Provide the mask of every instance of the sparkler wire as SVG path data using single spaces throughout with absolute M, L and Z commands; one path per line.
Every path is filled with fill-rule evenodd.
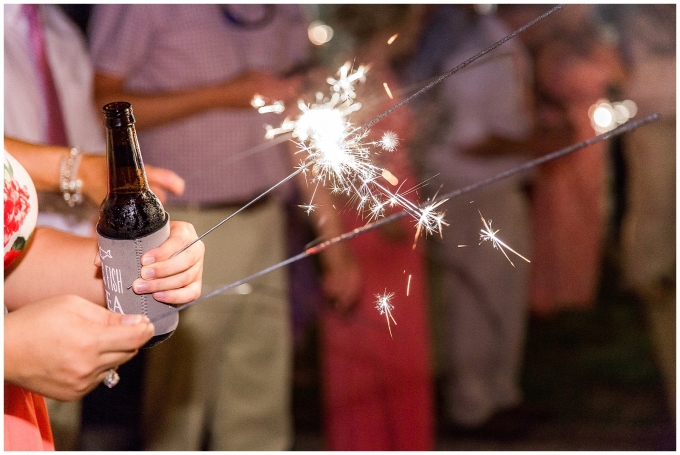
M 230 164 L 239 160 L 263 151 L 274 146 L 284 142 L 292 138 L 292 134 L 286 134 L 258 144 L 246 150 L 234 155 L 218 160 L 218 162 L 213 164 L 213 170 L 221 168 L 228 164 Z M 182 175 L 184 179 L 188 180 L 204 172 L 203 168 L 198 168 L 197 170 L 191 173 Z
M 409 96 L 393 106 L 363 126 L 362 128 L 367 130 L 371 127 L 394 111 L 418 96 L 434 87 L 444 80 L 493 50 L 510 40 L 520 33 L 524 31 L 555 12 L 563 8 L 564 5 L 557 5 L 545 13 L 529 22 L 503 38 L 471 57 L 452 69 L 437 78 Z
M 262 193 L 221 221 L 201 235 L 196 239 L 185 246 L 172 255 L 171 259 L 187 249 L 230 219 L 253 204 L 260 199 L 279 186 L 288 181 L 300 173 L 309 166 L 306 164 L 300 166 L 298 169 Z
M 390 108 L 369 122 L 358 129 L 359 130 L 367 131 L 374 125 L 397 109 L 438 84 L 445 79 L 459 71 L 480 58 L 503 44 L 513 38 L 517 35 L 553 13 L 561 9 L 565 5 L 557 5 L 545 13 L 524 25 L 505 37 L 471 57 L 446 73 L 440 76 L 400 102 Z M 281 184 L 289 180 L 303 170 L 307 168 L 306 164 L 277 184 L 257 197 L 228 217 L 221 221 L 196 239 L 172 255 L 173 258 L 216 229 L 228 220 L 255 202 Z M 268 143 L 266 144 L 261 144 L 234 157 L 221 164 L 256 153 L 273 144 Z
M 516 174 L 529 170 L 549 161 L 559 158 L 587 147 L 595 143 L 615 137 L 657 120 L 660 115 L 655 113 L 637 121 L 630 121 L 612 130 L 578 143 L 534 159 L 484 180 L 442 195 L 426 205 L 430 205 L 463 195 L 492 184 Z M 160 320 L 170 315 L 188 308 L 202 301 L 224 292 L 275 270 L 322 251 L 337 243 L 351 239 L 361 234 L 395 221 L 409 215 L 408 211 L 404 210 L 358 228 L 313 246 L 298 254 L 233 283 L 227 285 L 193 301 L 173 308 L 151 320 L 153 322 Z

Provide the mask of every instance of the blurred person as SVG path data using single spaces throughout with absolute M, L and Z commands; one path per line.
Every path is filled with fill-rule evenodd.
M 432 236 L 429 246 L 433 284 L 432 293 L 441 308 L 434 317 L 439 326 L 443 397 L 441 429 L 448 433 L 489 438 L 505 438 L 519 435 L 527 422 L 521 408 L 522 396 L 519 384 L 524 342 L 527 309 L 529 264 L 517 257 L 512 257 L 514 268 L 502 253 L 487 243 L 480 244 L 481 213 L 494 229 L 500 229 L 499 238 L 526 257 L 531 257 L 529 226 L 529 206 L 524 189 L 529 175 L 516 175 L 479 190 L 468 197 L 450 200 L 440 207 L 450 225 L 444 229 L 443 237 Z M 419 156 L 421 179 L 431 178 L 442 185 L 428 184 L 432 195 L 464 187 L 506 171 L 525 161 L 532 132 L 531 93 L 531 63 L 520 41 L 511 40 L 495 51 L 443 81 L 428 96 L 429 103 L 419 103 L 417 149 Z M 433 77 L 449 70 L 505 36 L 511 31 L 492 13 L 480 15 L 472 6 L 439 5 L 447 14 L 435 12 L 431 28 L 427 28 L 421 46 L 439 46 L 441 41 L 434 32 L 447 33 L 448 28 L 441 21 L 446 18 L 464 25 L 455 31 L 462 38 L 442 56 L 434 74 L 421 74 L 421 77 Z M 410 74 L 419 74 L 416 67 Z
M 94 104 L 93 93 L 93 71 L 83 34 L 57 5 L 16 5 L 4 5 L 4 134 L 28 142 L 67 147 L 79 147 L 91 153 L 104 153 L 105 147 L 103 128 Z M 99 201 L 87 201 L 69 208 L 59 191 L 39 191 L 41 210 L 38 223 L 85 236 L 93 236 Z M 52 171 L 59 176 L 59 161 Z
M 609 142 L 601 141 L 584 149 L 538 167 L 532 186 L 532 222 L 534 246 L 530 283 L 531 311 L 537 315 L 550 316 L 562 309 L 589 309 L 594 304 L 599 284 L 606 223 L 608 155 Z M 537 113 L 538 128 L 562 132 L 563 147 L 596 136 L 588 111 L 600 98 L 607 98 L 613 87 L 619 86 L 626 77 L 616 48 L 605 41 L 593 23 L 586 21 L 581 28 L 570 32 L 564 31 L 547 40 L 538 51 L 536 59 Z
M 104 130 L 99 113 L 94 104 L 93 69 L 83 33 L 57 5 L 16 5 L 4 5 L 4 133 L 16 139 L 46 145 L 38 150 L 35 146 L 21 147 L 14 150 L 15 158 L 29 169 L 38 190 L 41 208 L 37 223 L 83 236 L 94 236 L 99 205 L 106 194 L 106 167 Z M 80 417 L 80 402 L 60 403 L 48 400 L 57 449 L 75 449 Z M 175 173 L 148 165 L 146 171 L 151 189 L 164 201 L 168 192 L 179 194 L 183 189 L 183 182 Z M 135 388 L 135 370 L 139 370 L 144 360 L 143 353 L 121 368 L 128 380 L 115 390 L 105 392 L 127 406 L 135 407 L 135 400 L 125 393 Z M 78 203 L 78 193 L 64 189 L 65 176 L 73 168 L 75 173 L 71 181 L 81 181 L 83 198 Z M 105 399 L 98 395 L 95 406 L 106 407 Z M 90 407 L 92 401 L 89 396 L 85 398 L 85 408 Z M 80 160 L 77 166 L 69 167 L 68 163 Z M 131 421 L 128 414 L 123 420 Z M 103 387 L 92 393 L 98 394 Z
M 627 177 L 626 190 L 626 211 L 623 222 L 622 255 L 624 286 L 644 302 L 661 371 L 664 377 L 671 414 L 675 417 L 676 397 L 676 299 L 675 295 L 676 275 L 676 4 L 662 5 L 626 5 L 617 7 L 621 47 L 629 69 L 629 76 L 622 88 L 622 93 L 637 106 L 637 117 L 642 118 L 653 113 L 659 113 L 661 119 L 626 134 L 623 141 Z
M 96 5 L 91 26 L 91 42 L 96 70 L 95 93 L 100 103 L 123 98 L 135 105 L 139 140 L 147 162 L 166 165 L 184 177 L 188 188 L 181 197 L 170 197 L 166 206 L 173 220 L 189 220 L 203 233 L 288 175 L 292 169 L 286 144 L 271 145 L 270 149 L 239 158 L 240 154 L 263 142 L 266 123 L 277 123 L 275 116 L 258 114 L 249 104 L 256 93 L 268 100 L 291 101 L 300 88 L 302 76 L 283 77 L 308 61 L 307 22 L 299 5 Z M 151 352 L 152 362 L 148 370 L 147 448 L 155 450 L 288 450 L 292 443 L 290 397 L 292 361 L 292 341 L 286 271 L 281 269 L 254 280 L 248 293 L 217 296 L 199 307 L 188 310 L 174 336 Z M 285 260 L 285 189 L 263 198 L 220 227 L 208 240 L 204 282 L 211 291 Z M 347 292 L 347 283 L 336 277 L 325 284 L 337 296 Z
M 106 310 L 95 239 L 82 237 L 44 227 L 36 228 L 38 205 L 36 190 L 27 171 L 5 150 L 4 163 L 4 299 L 5 307 L 4 330 L 4 450 L 54 450 L 54 442 L 43 395 L 58 400 L 75 400 L 91 390 L 122 364 L 130 360 L 153 334 L 153 326 L 144 315 L 121 315 Z M 173 222 L 169 239 L 159 247 L 145 253 L 146 267 L 156 271 L 153 279 L 137 279 L 133 286 L 144 280 L 157 299 L 174 305 L 193 301 L 200 295 L 203 251 L 203 245 L 199 242 L 182 257 L 170 258 L 171 254 L 181 246 L 196 238 L 196 233 L 188 223 Z M 40 285 L 35 286 L 35 276 L 41 276 Z M 14 144 L 6 143 L 6 148 L 12 150 Z
M 361 292 L 351 306 L 331 300 L 332 307 L 323 311 L 320 318 L 321 366 L 324 433 L 326 448 L 332 450 L 434 450 L 434 415 L 423 250 L 414 247 L 414 228 L 412 220 L 404 219 L 351 239 L 348 243 L 362 279 Z M 392 67 L 406 60 L 413 51 L 420 28 L 422 8 L 414 5 L 339 5 L 327 19 L 335 31 L 335 38 L 341 41 L 340 58 L 369 66 L 365 83 L 356 85 L 357 99 L 364 107 L 352 116 L 352 122 L 359 126 L 398 102 L 400 89 Z M 419 185 L 408 161 L 407 152 L 402 144 L 392 152 L 383 151 L 373 160 L 375 165 L 387 169 L 398 178 L 402 190 Z M 395 132 L 401 144 L 408 142 L 413 115 L 405 105 L 372 127 L 368 140 L 379 140 L 386 131 Z M 347 232 L 366 224 L 367 220 L 351 206 L 350 198 L 335 196 L 331 202 L 340 210 L 343 231 Z M 376 309 L 376 296 L 394 291 L 392 313 L 399 323 L 395 325 Z M 389 99 L 382 83 L 387 84 L 395 99 Z M 412 193 L 406 196 L 415 203 L 422 202 Z M 397 33 L 398 37 L 388 46 L 388 40 Z

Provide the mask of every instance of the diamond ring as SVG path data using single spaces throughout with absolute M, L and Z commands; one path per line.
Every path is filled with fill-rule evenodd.
M 113 387 L 119 382 L 120 378 L 119 374 L 113 369 L 110 369 L 107 374 L 107 375 L 103 381 L 103 384 L 107 386 L 108 388 L 112 388 Z

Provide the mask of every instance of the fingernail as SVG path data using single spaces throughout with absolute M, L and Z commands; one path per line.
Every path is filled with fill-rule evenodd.
M 153 278 L 155 275 L 155 270 L 152 268 L 145 267 L 147 268 L 141 268 L 141 277 L 145 279 Z
M 134 285 L 134 291 L 137 293 L 144 293 L 148 291 L 149 290 L 149 286 L 148 284 L 144 282 L 141 282 Z
M 155 258 L 151 255 L 146 255 L 141 258 L 141 264 L 145 266 L 148 265 L 152 264 L 155 262 Z
M 121 324 L 126 325 L 132 325 L 137 324 L 141 322 L 145 319 L 149 319 L 144 315 L 138 314 L 126 314 L 121 316 Z
M 156 300 L 160 300 L 164 298 L 166 293 L 164 291 L 161 291 L 154 293 L 153 296 Z

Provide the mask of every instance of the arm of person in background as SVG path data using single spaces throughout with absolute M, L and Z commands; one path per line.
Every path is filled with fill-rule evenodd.
M 52 146 L 29 143 L 5 136 L 4 141 L 6 150 L 21 163 L 31 177 L 38 191 L 51 191 L 58 192 L 60 183 L 60 160 L 69 156 L 69 147 Z M 83 153 L 77 176 L 83 183 L 83 193 L 95 203 L 100 204 L 106 196 L 107 188 L 107 164 L 105 155 Z M 170 170 L 149 165 L 144 165 L 149 185 L 152 191 L 158 196 L 162 203 L 166 202 L 168 193 L 179 195 L 183 193 L 185 184 L 182 178 Z
M 10 312 L 27 305 L 57 295 L 74 294 L 105 307 L 104 291 L 99 268 L 98 248 L 96 239 L 80 237 L 45 227 L 38 227 L 33 234 L 28 247 L 16 264 L 5 270 L 4 289 L 5 305 Z M 175 257 L 170 257 L 177 251 L 198 237 L 191 223 L 175 221 L 170 223 L 170 236 L 160 247 L 147 251 L 141 258 L 142 267 L 140 273 L 141 277 L 134 281 L 132 289 L 138 293 L 153 293 L 154 298 L 165 303 L 180 304 L 192 301 L 199 297 L 201 292 L 204 246 L 200 241 Z
M 296 95 L 302 82 L 303 76 L 294 76 L 286 78 L 280 78 L 268 72 L 262 71 L 249 71 L 220 84 L 184 90 L 154 94 L 136 93 L 125 88 L 123 77 L 108 74 L 96 73 L 94 82 L 96 103 L 100 105 L 119 100 L 130 102 L 134 108 L 137 128 L 141 130 L 161 125 L 213 109 L 225 108 L 236 109 L 252 109 L 251 102 L 254 95 L 258 94 L 270 100 L 289 100 Z
M 357 304 L 361 291 L 361 272 L 350 250 L 345 242 L 340 242 L 326 249 L 319 253 L 323 269 L 322 286 L 324 293 L 331 301 L 332 306 L 342 313 L 348 312 Z M 297 182 L 304 200 L 313 202 L 316 208 L 310 212 L 314 228 L 323 241 L 337 237 L 345 232 L 338 214 L 333 207 L 333 200 L 328 190 L 321 185 L 316 188 L 306 182 L 304 175 L 300 174 L 297 177 Z M 291 144 L 290 153 L 292 160 L 297 159 L 294 155 L 296 151 Z

